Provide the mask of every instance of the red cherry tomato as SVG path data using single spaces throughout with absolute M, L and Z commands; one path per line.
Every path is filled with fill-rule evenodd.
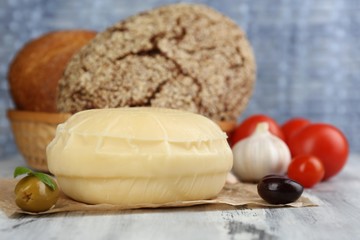
M 320 123 L 315 124 L 311 124 L 303 128 L 290 139 L 289 146 L 292 156 L 295 156 L 305 154 L 310 154 L 320 159 L 324 167 L 325 171 L 324 180 L 325 180 L 339 173 L 345 164 L 347 160 L 349 152 L 349 146 L 346 138 L 340 130 L 333 126 L 328 124 Z
M 302 118 L 292 118 L 283 124 L 281 128 L 284 135 L 285 141 L 287 143 L 289 143 L 289 139 L 292 137 L 300 130 L 311 123 L 309 120 Z
M 232 145 L 234 145 L 239 141 L 247 137 L 253 133 L 258 123 L 263 122 L 267 122 L 269 125 L 269 131 L 273 134 L 282 139 L 284 139 L 283 133 L 282 133 L 281 129 L 274 119 L 271 118 L 265 115 L 259 115 L 261 114 L 257 115 L 253 115 L 244 120 L 233 132 L 231 141 Z
M 321 161 L 317 158 L 311 155 L 299 155 L 292 160 L 288 168 L 288 177 L 296 181 L 306 188 L 310 188 L 314 186 L 316 184 L 321 181 L 324 176 L 325 172 L 324 168 Z

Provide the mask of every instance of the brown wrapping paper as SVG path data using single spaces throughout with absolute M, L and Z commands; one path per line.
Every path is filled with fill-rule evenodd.
M 0 207 L 8 217 L 17 214 L 24 214 L 35 215 L 65 212 L 79 211 L 83 212 L 92 211 L 102 212 L 111 211 L 116 211 L 128 209 L 149 208 L 180 207 L 191 206 L 203 204 L 225 204 L 233 206 L 262 207 L 295 207 L 316 206 L 316 204 L 307 197 L 302 196 L 295 202 L 289 204 L 277 205 L 269 204 L 260 198 L 257 192 L 256 184 L 239 183 L 231 184 L 227 183 L 216 198 L 207 200 L 187 201 L 182 201 L 159 204 L 145 204 L 129 206 L 102 204 L 90 205 L 75 201 L 67 197 L 62 192 L 59 199 L 53 208 L 47 211 L 38 213 L 33 213 L 24 211 L 17 207 L 15 203 L 15 197 L 14 190 L 15 186 L 18 181 L 17 179 L 0 179 Z

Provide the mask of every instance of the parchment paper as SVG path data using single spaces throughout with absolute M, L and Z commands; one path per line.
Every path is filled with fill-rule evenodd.
M 257 192 L 256 184 L 238 183 L 233 184 L 227 183 L 216 198 L 207 200 L 187 201 L 170 202 L 163 204 L 145 204 L 128 206 L 118 205 L 102 204 L 90 205 L 75 201 L 67 197 L 62 192 L 59 199 L 54 207 L 48 211 L 37 213 L 26 212 L 17 207 L 15 203 L 15 195 L 14 190 L 16 183 L 20 180 L 14 179 L 0 179 L 0 207 L 8 217 L 17 214 L 23 214 L 36 215 L 77 211 L 86 212 L 117 211 L 127 209 L 150 208 L 177 207 L 193 206 L 203 204 L 225 204 L 234 206 L 259 207 L 297 207 L 316 206 L 316 204 L 308 198 L 303 196 L 301 197 L 295 202 L 289 204 L 279 205 L 273 205 L 268 203 L 261 199 Z

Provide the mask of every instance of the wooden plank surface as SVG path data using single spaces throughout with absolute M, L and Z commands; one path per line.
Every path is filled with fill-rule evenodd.
M 0 240 L 9 239 L 13 240 L 22 239 L 114 239 L 152 239 L 156 240 L 171 239 L 264 239 L 360 239 L 360 156 L 352 155 L 342 173 L 329 181 L 321 184 L 312 189 L 306 189 L 307 193 L 317 197 L 320 201 L 319 207 L 296 208 L 250 209 L 225 206 L 202 206 L 181 208 L 144 210 L 129 210 L 113 213 L 67 213 L 48 215 L 38 217 L 24 216 L 9 218 L 0 210 Z M 11 177 L 14 167 L 25 164 L 19 155 L 0 160 L 0 177 Z

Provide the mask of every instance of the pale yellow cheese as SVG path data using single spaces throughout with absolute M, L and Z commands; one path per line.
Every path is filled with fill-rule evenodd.
M 47 156 L 49 169 L 57 178 L 64 193 L 77 200 L 89 203 L 107 203 L 132 205 L 146 203 L 163 203 L 173 201 L 203 199 L 214 197 L 223 187 L 226 177 L 232 166 L 232 152 L 226 140 L 226 134 L 212 121 L 200 115 L 176 110 L 153 108 L 119 108 L 117 109 L 100 109 L 83 111 L 74 115 L 66 122 L 58 126 L 55 139 L 47 146 Z

